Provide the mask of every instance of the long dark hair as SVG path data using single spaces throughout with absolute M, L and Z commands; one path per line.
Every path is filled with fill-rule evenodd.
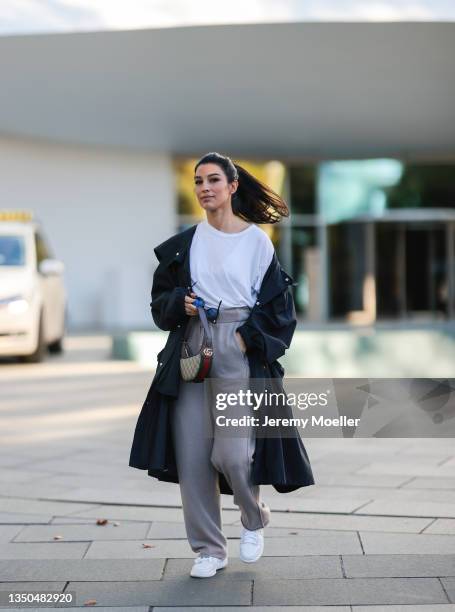
M 287 204 L 280 196 L 238 164 L 233 163 L 231 159 L 216 152 L 210 152 L 202 157 L 195 165 L 194 172 L 196 172 L 198 167 L 203 164 L 212 163 L 217 164 L 224 172 L 229 183 L 238 180 L 238 187 L 232 198 L 232 209 L 234 214 L 247 221 L 259 224 L 276 223 L 280 221 L 282 217 L 289 217 L 289 210 Z

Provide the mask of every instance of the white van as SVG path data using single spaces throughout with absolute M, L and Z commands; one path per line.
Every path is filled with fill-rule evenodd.
M 63 276 L 64 266 L 62 262 L 53 258 L 37 223 L 33 221 L 30 213 L 0 211 L 0 356 L 20 356 L 23 361 L 37 362 L 42 360 L 47 349 L 51 352 L 61 352 L 65 329 L 66 295 Z

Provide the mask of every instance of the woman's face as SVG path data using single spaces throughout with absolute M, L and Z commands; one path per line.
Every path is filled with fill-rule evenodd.
M 231 197 L 236 190 L 238 185 L 238 181 L 228 182 L 227 178 L 222 168 L 216 164 L 212 163 L 198 165 L 194 178 L 195 184 L 194 190 L 200 204 L 203 209 L 209 211 L 214 211 L 221 207 L 230 205 Z

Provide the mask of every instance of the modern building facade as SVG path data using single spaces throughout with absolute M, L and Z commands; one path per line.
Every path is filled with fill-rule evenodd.
M 179 206 L 178 160 L 195 158 L 213 149 L 260 166 L 271 162 L 283 169 L 281 187 L 290 204 L 292 216 L 270 232 L 283 263 L 297 281 L 296 302 L 302 322 L 365 324 L 383 321 L 431 322 L 454 319 L 455 132 L 455 23 L 302 23 L 292 24 L 193 27 L 138 31 L 6 37 L 0 39 L 0 208 L 32 210 L 42 222 L 56 255 L 65 262 L 69 299 L 69 324 L 72 329 L 150 328 L 149 295 L 155 260 L 152 247 L 195 219 Z

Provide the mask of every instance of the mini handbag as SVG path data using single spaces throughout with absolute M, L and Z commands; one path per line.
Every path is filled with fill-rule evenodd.
M 203 307 L 198 307 L 199 316 L 203 327 L 203 336 L 200 350 L 192 356 L 188 342 L 188 337 L 186 334 L 182 344 L 182 348 L 180 362 L 180 370 L 182 379 L 186 382 L 193 382 L 197 383 L 202 382 L 209 375 L 213 359 L 213 349 L 211 332 L 208 323 L 206 313 Z

